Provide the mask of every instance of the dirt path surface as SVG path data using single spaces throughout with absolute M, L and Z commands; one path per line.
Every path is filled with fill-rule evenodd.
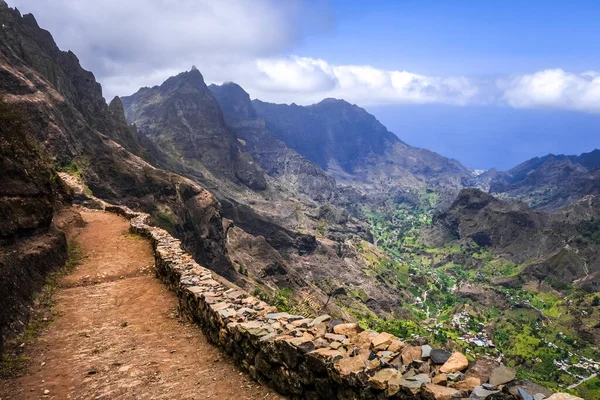
M 24 376 L 0 382 L 0 399 L 273 399 L 284 399 L 268 388 L 259 385 L 244 374 L 217 348 L 208 343 L 201 331 L 194 325 L 180 321 L 176 315 L 177 299 L 153 275 L 153 257 L 149 242 L 128 233 L 128 223 L 125 219 L 110 213 L 87 211 L 81 213 L 87 225 L 79 231 L 75 239 L 81 247 L 85 257 L 81 265 L 71 274 L 60 281 L 61 289 L 56 296 L 56 309 L 58 316 L 49 328 L 45 330 L 35 344 L 26 349 L 25 354 L 30 360 L 28 370 Z

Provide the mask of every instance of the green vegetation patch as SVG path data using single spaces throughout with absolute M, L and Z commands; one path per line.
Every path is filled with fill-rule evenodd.
M 168 232 L 173 235 L 176 231 L 177 221 L 176 216 L 170 212 L 164 211 L 158 211 L 154 216 L 155 225 L 161 228 L 166 230 Z

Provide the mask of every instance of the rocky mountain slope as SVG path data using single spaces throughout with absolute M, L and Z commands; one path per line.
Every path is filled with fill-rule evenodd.
M 523 202 L 500 200 L 477 189 L 467 189 L 462 191 L 451 207 L 446 211 L 435 218 L 431 229 L 425 233 L 426 242 L 441 247 L 444 242 L 459 241 L 484 248 L 516 264 L 522 265 L 521 271 L 509 280 L 498 280 L 498 283 L 518 286 L 531 279 L 546 282 L 557 289 L 563 289 L 570 285 L 574 284 L 592 292 L 598 291 L 598 281 L 600 277 L 600 243 L 597 236 L 600 228 L 600 200 L 593 196 L 589 196 L 551 213 L 534 211 Z
M 188 72 L 184 72 L 165 81 L 162 85 L 152 88 L 143 88 L 133 95 L 122 98 L 128 120 L 135 122 L 139 134 L 151 140 L 160 153 L 159 161 L 170 168 L 195 174 L 197 179 L 206 182 L 210 179 L 206 175 L 213 174 L 215 179 L 224 178 L 243 184 L 254 190 L 266 190 L 266 184 L 263 171 L 257 168 L 248 154 L 244 152 L 234 133 L 226 126 L 218 103 L 206 86 L 202 76 L 196 68 Z
M 0 310 L 0 359 L 3 352 L 5 342 L 25 327 L 28 320 L 33 297 L 44 285 L 46 275 L 64 265 L 67 257 L 67 245 L 64 233 L 58 229 L 52 220 L 54 212 L 61 207 L 61 201 L 68 203 L 68 196 L 59 183 L 55 172 L 26 130 L 26 116 L 21 110 L 0 99 L 0 172 L 0 240 Z
M 157 168 L 141 157 L 150 157 L 137 143 L 134 131 L 125 124 L 125 118 L 118 98 L 107 105 L 102 95 L 101 88 L 92 73 L 84 70 L 73 53 L 59 50 L 49 32 L 40 28 L 32 15 L 21 16 L 18 10 L 9 8 L 4 2 L 0 2 L 0 94 L 11 107 L 20 110 L 27 116 L 23 128 L 54 168 L 80 176 L 91 191 L 103 198 L 138 208 L 159 216 L 167 210 L 176 217 L 176 229 L 199 258 L 218 269 L 226 271 L 230 264 L 225 254 L 225 234 L 222 227 L 219 204 L 209 192 L 186 178 Z
M 428 150 L 412 147 L 401 141 L 397 136 L 390 132 L 373 116 L 361 108 L 343 100 L 325 99 L 319 103 L 309 106 L 287 105 L 266 103 L 259 100 L 252 101 L 257 114 L 265 119 L 267 128 L 288 146 L 332 174 L 338 182 L 352 186 L 361 186 L 367 189 L 386 192 L 391 189 L 418 190 L 428 186 L 450 189 L 460 188 L 472 179 L 472 172 L 457 161 L 446 158 Z
M 334 196 L 335 186 L 335 180 L 327 173 L 317 165 L 312 163 L 287 146 L 273 134 L 267 130 L 264 118 L 258 116 L 248 94 L 238 85 L 234 83 L 226 83 L 222 85 L 210 85 L 209 88 L 219 103 L 227 125 L 234 129 L 237 135 L 253 158 L 268 175 L 275 178 L 293 192 L 300 192 L 307 195 L 316 200 L 329 200 Z
M 587 195 L 600 195 L 600 149 L 579 155 L 555 155 L 551 154 L 543 157 L 537 157 L 527 161 L 505 172 L 490 170 L 479 176 L 479 186 L 500 197 L 518 199 L 525 201 L 535 209 L 544 210 L 553 210 L 578 200 Z

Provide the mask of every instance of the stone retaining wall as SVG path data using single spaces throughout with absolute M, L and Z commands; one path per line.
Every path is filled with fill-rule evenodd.
M 295 399 L 340 399 L 449 399 L 462 398 L 515 400 L 522 398 L 519 388 L 533 395 L 540 393 L 535 399 L 554 399 L 549 391 L 530 382 L 515 380 L 513 371 L 488 358 L 469 363 L 462 353 L 452 354 L 426 346 L 411 346 L 390 334 L 363 330 L 355 324 L 345 323 L 325 315 L 313 319 L 284 313 L 225 281 L 197 263 L 181 249 L 181 243 L 164 230 L 148 225 L 148 215 L 131 211 L 127 208 L 107 205 L 104 209 L 127 217 L 130 221 L 130 230 L 151 240 L 155 256 L 156 275 L 177 294 L 181 313 L 199 324 L 211 342 L 219 346 L 256 380 L 271 386 L 281 393 Z

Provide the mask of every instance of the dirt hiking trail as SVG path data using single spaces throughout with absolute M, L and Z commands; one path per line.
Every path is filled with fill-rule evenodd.
M 24 354 L 29 359 L 27 372 L 22 376 L 0 382 L 0 399 L 237 399 L 284 399 L 268 388 L 259 385 L 244 374 L 217 348 L 209 344 L 199 328 L 177 318 L 177 298 L 154 277 L 153 268 L 154 259 L 149 242 L 128 232 L 128 220 L 114 214 L 96 211 L 82 211 L 82 216 L 87 224 L 72 235 L 83 251 L 84 259 L 74 272 L 59 281 L 60 289 L 55 296 L 57 317 L 32 345 L 27 347 Z

